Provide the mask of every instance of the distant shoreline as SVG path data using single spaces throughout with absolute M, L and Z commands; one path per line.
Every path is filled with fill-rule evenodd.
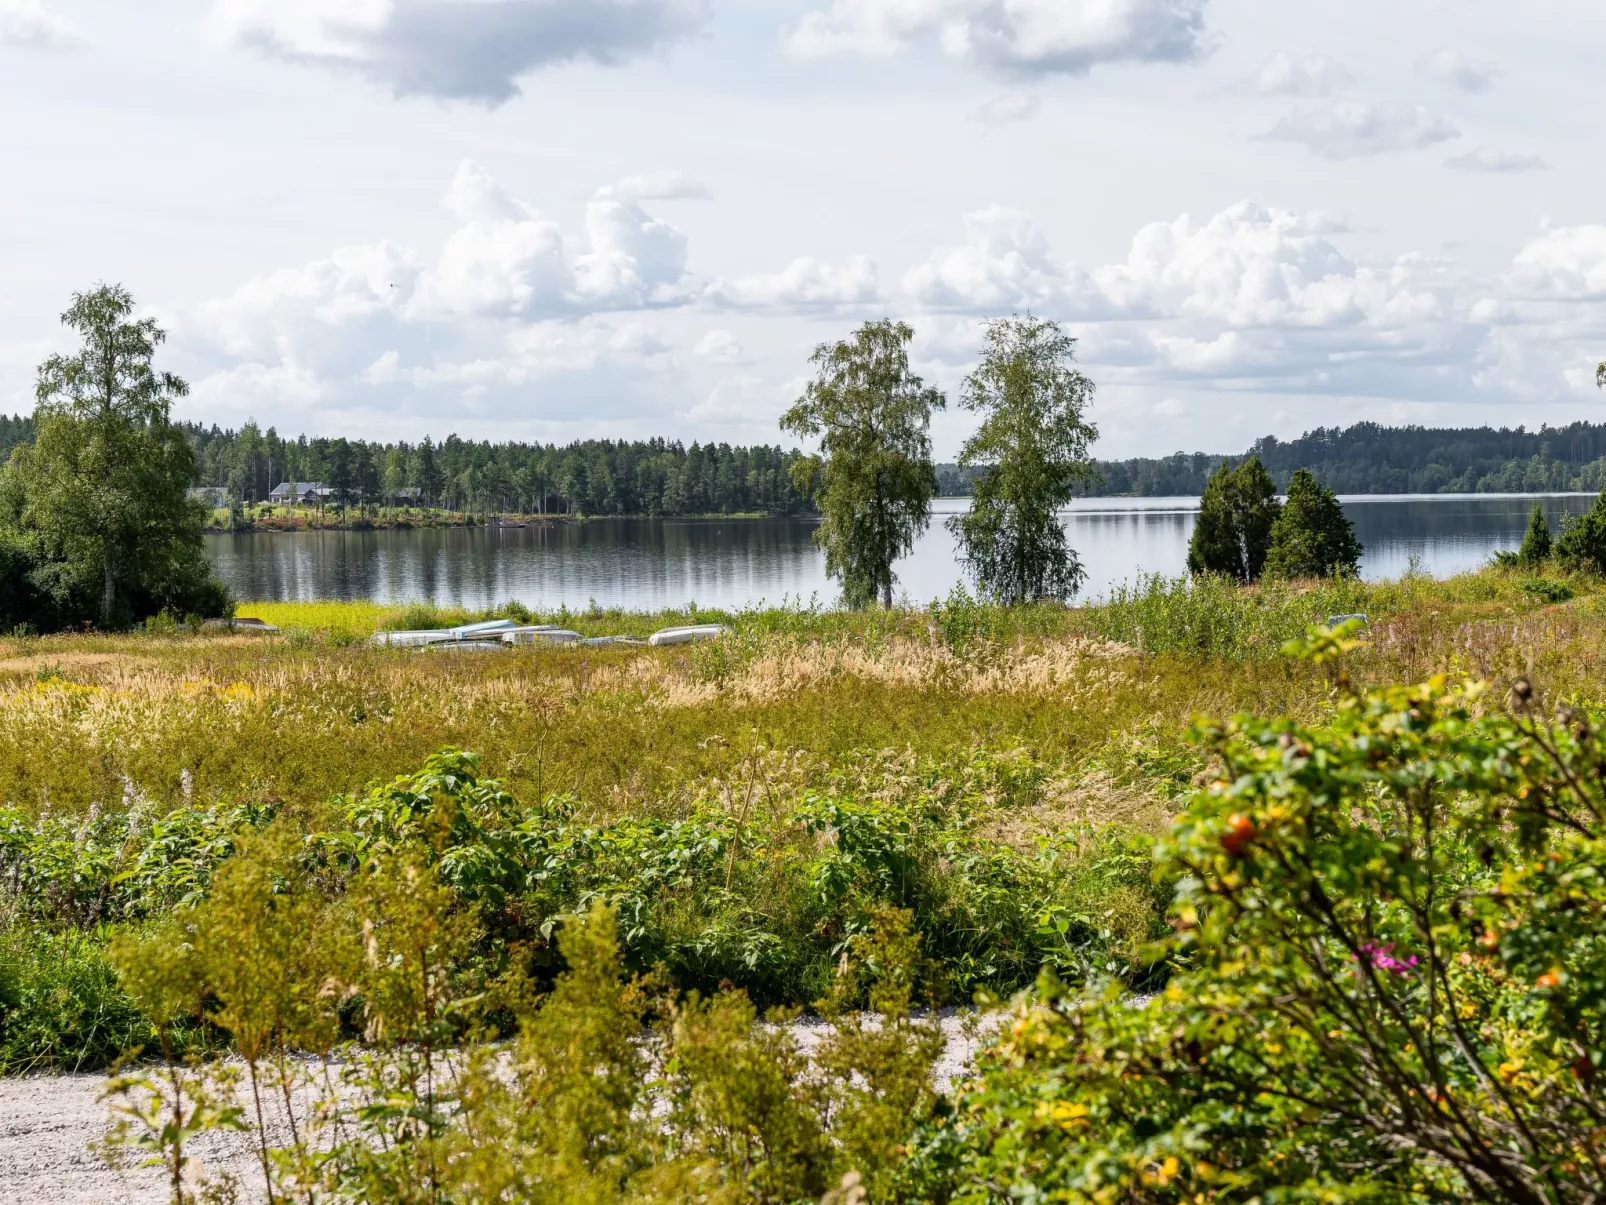
M 286 515 L 248 516 L 241 523 L 231 522 L 228 510 L 216 507 L 202 532 L 209 535 L 359 531 L 377 531 L 451 529 L 511 529 L 559 526 L 620 519 L 657 519 L 669 521 L 712 521 L 782 519 L 786 518 L 817 519 L 818 515 L 810 511 L 785 514 L 753 512 L 654 515 L 650 514 L 554 514 L 536 515 L 494 514 L 489 517 L 458 512 L 414 513 L 398 515 L 372 515 L 345 519 L 321 517 L 315 513 Z

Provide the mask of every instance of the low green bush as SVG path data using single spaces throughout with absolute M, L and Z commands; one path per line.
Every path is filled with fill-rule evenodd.
M 983 811 L 974 795 L 932 774 L 930 790 L 907 802 L 812 790 L 791 802 L 758 798 L 765 788 L 753 782 L 740 809 L 705 802 L 679 818 L 638 817 L 598 825 L 575 818 L 573 801 L 559 796 L 527 808 L 480 774 L 471 754 L 447 750 L 422 769 L 346 803 L 339 828 L 308 839 L 324 867 L 353 873 L 375 856 L 416 848 L 433 860 L 443 881 L 479 908 L 488 932 L 505 943 L 545 942 L 561 917 L 604 902 L 618 917 L 625 958 L 635 971 L 663 968 L 680 988 L 710 992 L 723 984 L 739 986 L 760 1004 L 806 1004 L 826 990 L 842 951 L 884 907 L 908 909 L 931 957 L 944 967 L 956 992 L 1009 991 L 1031 981 L 1045 962 L 1073 975 L 1095 967 L 1139 979 L 1147 972 L 1139 951 L 1158 931 L 1165 894 L 1149 880 L 1150 839 L 1090 826 L 1043 840 L 1029 853 L 976 834 L 971 820 Z
M 105 956 L 105 940 L 101 932 L 70 930 L 55 933 L 37 924 L 13 921 L 0 932 L 0 1075 L 19 1075 L 42 1071 L 84 1071 L 101 1069 L 132 1049 L 146 1045 L 155 1032 L 119 983 Z
M 1177 653 L 1240 659 L 1275 657 L 1284 643 L 1332 615 L 1365 611 L 1371 590 L 1354 578 L 1342 578 L 1311 588 L 1270 581 L 1250 590 L 1221 575 L 1170 578 L 1155 574 L 1115 587 L 1105 602 L 1084 609 L 1085 622 L 1099 635 L 1156 653 Z
M 1246 717 L 1199 732 L 1222 766 L 1215 784 L 1199 791 L 1162 849 L 1157 867 L 1181 883 L 1173 934 L 1163 948 L 1180 972 L 1151 1000 L 1134 999 L 1115 987 L 1078 993 L 1045 975 L 945 1120 L 915 1141 L 911 1197 L 969 1203 L 1016 1201 L 1484 1201 L 1583 1204 L 1606 1192 L 1599 1142 L 1606 1099 L 1606 767 L 1598 718 L 1565 708 L 1549 722 L 1527 714 L 1528 683 L 1513 687 L 1514 715 L 1492 705 L 1480 687 L 1436 678 L 1420 686 L 1341 696 L 1332 721 L 1316 726 Z M 1316 655 L 1337 656 L 1342 642 L 1323 638 Z

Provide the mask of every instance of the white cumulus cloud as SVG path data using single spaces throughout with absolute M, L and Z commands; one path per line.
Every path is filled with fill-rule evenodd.
M 539 68 L 581 59 L 611 65 L 648 53 L 699 31 L 710 16 L 706 0 L 213 0 L 208 24 L 219 39 L 291 61 L 317 64 L 358 75 L 399 96 L 423 95 L 497 105 L 517 94 L 519 77 Z
M 1023 212 L 996 205 L 963 216 L 964 243 L 936 250 L 926 262 L 909 270 L 902 279 L 903 290 L 927 306 L 978 312 L 1034 308 L 1063 314 L 1102 311 L 1103 301 L 1085 272 L 1058 264 L 1050 255 L 1048 240 L 1032 218 Z
M 0 46 L 54 50 L 68 49 L 80 44 L 81 38 L 73 23 L 44 4 L 42 0 L 0 0 Z
M 713 304 L 738 308 L 831 308 L 872 303 L 880 296 L 875 263 L 867 257 L 855 256 L 838 265 L 808 257 L 797 258 L 779 273 L 742 275 L 733 279 L 716 281 L 708 286 L 705 296 Z
M 794 54 L 804 58 L 849 54 L 886 55 L 935 37 L 945 54 L 996 69 L 1020 73 L 1084 73 L 1097 64 L 1139 61 L 1191 62 L 1204 54 L 1204 16 L 1207 0 L 837 0 L 828 8 L 811 11 L 783 35 L 786 47 Z
M 1292 112 L 1261 137 L 1266 140 L 1298 142 L 1323 158 L 1344 159 L 1398 151 L 1419 149 L 1459 137 L 1459 132 L 1449 120 L 1422 107 L 1357 100 L 1338 100 L 1324 106 Z
M 1417 64 L 1417 72 L 1426 77 L 1438 80 L 1466 92 L 1481 92 L 1491 88 L 1501 72 L 1493 63 L 1472 58 L 1459 51 L 1449 48 L 1440 48 L 1420 59 Z
M 663 172 L 632 175 L 599 189 L 596 196 L 629 201 L 707 199 L 713 194 L 702 181 L 682 171 L 672 170 Z
M 1571 301 L 1606 300 L 1606 225 L 1584 225 L 1549 230 L 1532 240 L 1518 253 L 1513 262 L 1512 278 L 1518 292 L 1540 298 Z

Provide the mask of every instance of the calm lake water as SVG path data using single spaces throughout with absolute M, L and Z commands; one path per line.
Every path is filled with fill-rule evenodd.
M 206 536 L 208 554 L 236 598 L 251 600 L 375 599 L 400 602 L 423 600 L 480 608 L 515 599 L 537 609 L 581 608 L 594 599 L 600 606 L 652 610 L 696 604 L 735 608 L 762 602 L 833 600 L 836 592 L 824 573 L 824 555 L 811 544 L 814 522 L 801 519 L 719 520 L 606 519 L 544 527 Z M 1556 531 L 1565 516 L 1583 513 L 1593 501 L 1590 495 L 1422 495 L 1345 497 L 1342 501 L 1366 549 L 1361 568 L 1366 578 L 1398 577 L 1416 556 L 1426 571 L 1441 576 L 1480 565 L 1496 550 L 1518 547 L 1534 501 L 1543 504 Z M 1195 498 L 1081 499 L 1062 514 L 1070 540 L 1088 572 L 1084 597 L 1096 597 L 1143 573 L 1181 574 L 1199 503 Z M 910 557 L 897 566 L 900 588 L 920 603 L 945 595 L 963 576 L 944 519 L 969 505 L 963 498 L 938 500 L 932 524 Z

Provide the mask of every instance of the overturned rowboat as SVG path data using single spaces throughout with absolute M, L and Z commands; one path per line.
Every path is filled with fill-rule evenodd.
M 441 644 L 471 641 L 497 640 L 503 632 L 517 627 L 513 620 L 499 619 L 469 624 L 447 629 L 383 632 L 376 633 L 373 638 L 376 644 L 389 647 L 424 647 Z
M 500 633 L 500 640 L 505 645 L 569 644 L 584 641 L 580 633 L 550 625 L 525 625 L 510 628 Z
M 708 624 L 668 628 L 658 631 L 648 638 L 647 643 L 654 647 L 683 644 L 720 638 L 730 630 L 723 624 Z

